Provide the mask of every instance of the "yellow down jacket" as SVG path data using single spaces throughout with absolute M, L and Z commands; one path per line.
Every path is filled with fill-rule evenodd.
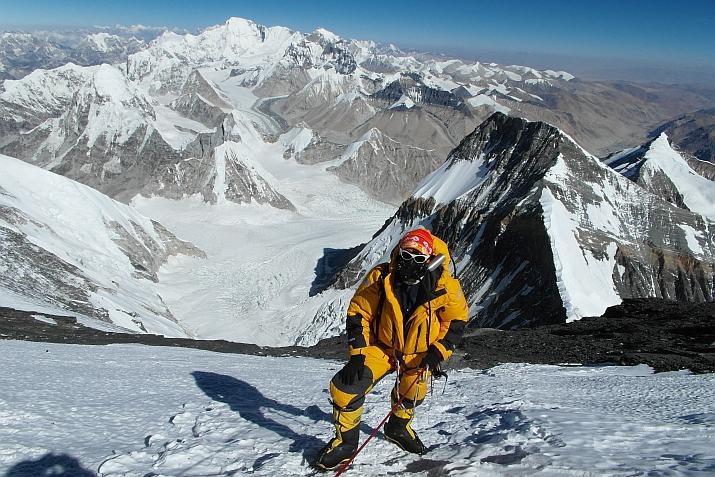
M 377 265 L 368 273 L 352 299 L 347 312 L 347 327 L 350 355 L 365 354 L 365 347 L 378 346 L 407 355 L 426 352 L 430 345 L 434 345 L 439 351 L 443 359 L 449 358 L 460 339 L 468 317 L 468 306 L 458 280 L 449 274 L 450 257 L 446 243 L 433 234 L 433 255 L 444 254 L 446 259 L 441 267 L 441 274 L 437 280 L 434 289 L 424 296 L 411 316 L 405 317 L 396 296 L 392 279 L 397 257 L 397 247 L 392 251 L 390 263 Z

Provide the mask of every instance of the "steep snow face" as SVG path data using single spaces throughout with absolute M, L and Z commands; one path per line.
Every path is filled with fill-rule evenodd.
M 333 434 L 330 404 L 325 400 L 327 383 L 342 363 L 302 358 L 270 358 L 175 348 L 131 345 L 91 346 L 5 341 L 0 348 L 0 396 L 3 424 L 0 428 L 0 474 L 16 475 L 19 469 L 56 469 L 51 453 L 59 456 L 66 475 L 97 473 L 105 477 L 132 477 L 154 474 L 168 476 L 254 475 L 259 477 L 314 475 L 309 462 Z M 715 374 L 656 373 L 644 366 L 621 367 L 545 366 L 511 364 L 484 370 L 452 370 L 443 391 L 441 382 L 417 409 L 413 426 L 430 450 L 428 457 L 408 454 L 378 435 L 360 454 L 345 475 L 382 476 L 397 475 L 466 477 L 470 476 L 521 477 L 544 475 L 709 475 L 715 465 L 712 403 L 715 399 Z M 368 398 L 359 438 L 362 443 L 387 412 L 392 381 L 389 377 L 378 384 Z
M 679 207 L 687 209 L 705 216 L 711 220 L 715 220 L 715 183 L 696 172 L 679 152 L 672 148 L 665 133 L 661 133 L 656 139 L 639 147 L 630 148 L 605 158 L 604 163 L 640 185 L 646 189 Z
M 689 210 L 703 215 L 715 221 L 715 182 L 702 177 L 692 169 L 679 153 L 672 148 L 665 133 L 661 134 L 651 145 L 644 157 L 644 162 L 640 169 L 641 183 L 649 183 L 661 172 L 669 178 L 683 197 L 683 201 Z
M 127 206 L 116 202 L 88 187 L 12 158 L 0 155 L 0 163 L 3 173 L 0 177 L 0 253 L 2 260 L 0 279 L 0 294 L 3 298 L 3 305 L 26 309 L 38 306 L 55 310 L 59 314 L 78 314 L 117 325 L 127 330 L 152 332 L 174 336 L 186 336 L 185 331 L 175 320 L 156 291 L 155 284 L 159 266 L 174 253 L 202 254 L 195 247 L 179 240 L 159 224 L 148 219 Z
M 701 215 L 678 208 L 609 169 L 557 129 L 542 123 L 532 123 L 495 113 L 459 145 L 437 171 L 425 178 L 386 226 L 343 272 L 342 281 L 351 283 L 381 259 L 404 231 L 421 224 L 448 241 L 456 262 L 456 268 L 478 325 L 505 327 L 555 322 L 599 315 L 609 306 L 620 302 L 621 297 L 653 296 L 692 301 L 712 300 L 715 274 L 715 225 Z M 660 257 L 660 264 L 653 263 L 653 256 Z
M 127 81 L 125 76 L 116 68 L 109 65 L 101 65 L 90 81 L 83 86 L 77 94 L 74 104 L 67 114 L 79 125 L 84 126 L 84 130 L 80 133 L 80 140 L 85 139 L 90 150 L 100 137 L 108 144 L 122 144 L 141 128 L 145 128 L 156 117 L 150 99 L 137 87 Z
M 277 208 L 295 210 L 294 206 L 270 184 L 271 176 L 259 163 L 252 159 L 251 149 L 240 143 L 228 141 L 214 149 L 213 153 L 215 162 L 215 172 L 212 189 L 215 199 L 210 201 L 219 204 L 224 204 L 228 201 L 239 203 L 250 203 L 254 201 L 261 204 L 267 203 Z
M 627 195 L 619 197 L 620 186 L 613 176 L 606 176 L 605 188 L 593 187 L 592 191 L 599 195 L 598 200 L 591 203 L 584 201 L 574 209 L 573 204 L 574 196 L 562 197 L 563 193 L 572 181 L 571 177 L 578 175 L 577 171 L 571 170 L 561 154 L 556 163 L 544 177 L 546 184 L 539 199 L 543 212 L 544 223 L 550 239 L 557 284 L 566 313 L 566 322 L 586 316 L 600 316 L 607 307 L 621 302 L 613 277 L 616 266 L 617 243 L 627 241 L 626 225 L 630 222 L 630 216 L 619 214 L 619 208 L 613 206 L 631 199 Z M 606 235 L 603 243 L 595 250 L 580 242 L 593 232 Z M 556 192 L 550 190 L 552 183 Z M 559 194 L 560 198 L 555 197 L 554 193 Z

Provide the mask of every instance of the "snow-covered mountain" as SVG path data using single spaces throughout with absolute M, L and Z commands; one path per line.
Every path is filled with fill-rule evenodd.
M 512 327 L 574 320 L 584 316 L 596 316 L 625 297 L 661 297 L 689 301 L 708 301 L 714 298 L 715 258 L 715 223 L 702 215 L 679 208 L 602 164 L 561 131 L 543 123 L 533 123 L 495 113 L 459 145 L 437 171 L 425 178 L 392 219 L 342 273 L 342 280 L 352 284 L 365 270 L 384 259 L 405 230 L 423 224 L 448 241 L 456 259 L 456 270 L 472 308 L 474 323 L 480 326 Z M 662 146 L 663 140 L 656 141 L 655 147 Z
M 372 191 L 377 198 L 389 203 L 399 202 L 423 177 L 436 168 L 434 151 L 411 146 L 398 142 L 382 133 L 379 129 L 372 128 L 357 141 L 351 144 L 336 161 L 329 166 L 327 170 L 333 172 L 345 182 L 357 184 L 363 189 Z
M 376 129 L 400 151 L 398 161 L 382 162 L 388 168 L 372 167 L 356 173 L 340 168 L 333 169 L 345 181 L 357 184 L 375 197 L 399 204 L 414 182 L 386 191 L 381 174 L 407 176 L 430 173 L 457 144 L 495 110 L 532 119 L 546 119 L 598 152 L 625 142 L 644 128 L 641 123 L 673 116 L 665 108 L 688 109 L 691 104 L 707 104 L 707 99 L 690 92 L 649 92 L 634 86 L 579 82 L 566 72 L 473 62 L 402 51 L 391 45 L 385 46 L 366 41 L 344 39 L 322 28 L 307 34 L 280 27 L 266 27 L 242 18 L 230 18 L 225 24 L 211 27 L 196 35 L 167 31 L 129 55 L 114 69 L 112 83 L 131 97 L 131 106 L 85 91 L 96 87 L 98 76 L 108 76 L 109 65 L 98 70 L 66 66 L 59 72 L 39 71 L 25 82 L 6 82 L 0 101 L 0 152 L 48 167 L 125 201 L 136 193 L 160 194 L 161 187 L 146 187 L 133 177 L 128 184 L 114 185 L 115 171 L 126 171 L 128 162 L 140 164 L 161 162 L 161 167 L 151 169 L 162 175 L 185 159 L 197 159 L 211 168 L 212 148 L 226 140 L 225 117 L 233 113 L 235 123 L 247 122 L 269 142 L 294 127 L 312 130 L 316 146 L 307 151 L 311 162 L 336 160 L 363 143 L 365 135 Z M 99 122 L 106 132 L 93 128 L 93 135 L 109 137 L 115 142 L 99 141 L 101 153 L 86 143 L 76 125 L 91 126 L 88 121 L 67 117 L 73 110 L 87 113 L 87 108 L 107 112 L 107 102 L 122 105 Z M 139 33 L 140 28 L 89 31 L 72 41 L 72 49 L 86 44 L 106 51 Z M 17 90 L 34 91 L 39 83 L 43 91 L 35 102 L 19 101 Z M 217 145 L 198 138 L 201 132 L 222 138 Z M 182 189 L 170 183 L 164 190 Z M 53 41 L 47 34 L 42 41 Z
M 164 33 L 120 65 L 74 66 L 36 71 L 18 80 L 4 82 L 0 96 L 0 151 L 82 182 L 122 202 L 143 205 L 170 227 L 185 227 L 185 216 L 195 220 L 195 199 L 222 207 L 200 210 L 220 223 L 219 237 L 241 236 L 270 250 L 283 249 L 296 226 L 306 234 L 304 256 L 289 272 L 234 262 L 217 248 L 208 271 L 189 293 L 205 293 L 207 306 L 221 310 L 208 334 L 240 340 L 245 335 L 262 344 L 309 344 L 338 330 L 347 291 L 328 293 L 319 304 L 313 293 L 295 294 L 310 282 L 321 283 L 341 261 L 330 258 L 364 240 L 359 224 L 383 223 L 390 207 L 371 199 L 397 204 L 494 110 L 532 117 L 548 116 L 556 124 L 567 124 L 579 139 L 592 134 L 616 144 L 625 121 L 636 116 L 628 108 L 641 108 L 643 123 L 662 113 L 656 106 L 643 105 L 654 97 L 637 88 L 582 82 L 563 72 L 539 71 L 526 67 L 476 63 L 412 53 L 366 41 L 346 40 L 323 29 L 306 34 L 234 18 L 197 34 Z M 474 303 L 487 293 L 488 270 L 496 284 L 509 267 L 486 262 L 483 269 L 471 258 L 477 247 L 476 229 L 485 211 L 446 206 L 442 221 L 460 231 L 468 224 L 464 239 L 473 242 L 455 250 L 469 270 Z M 293 324 L 278 335 L 243 322 L 244 315 Z M 399 214 L 429 216 L 433 211 L 427 197 L 413 197 Z M 541 287 L 554 317 L 564 315 L 556 277 L 552 287 Z M 621 292 L 602 287 L 593 302 L 605 308 Z M 243 286 L 243 277 L 257 275 L 261 294 L 256 300 Z M 513 303 L 500 303 L 493 293 L 485 303 L 499 313 L 511 311 Z M 650 289 L 644 274 L 630 277 L 629 288 Z M 663 296 L 687 296 L 688 292 L 672 292 L 670 275 L 663 277 Z M 194 315 L 179 299 L 171 308 L 190 321 Z M 704 223 L 689 223 L 695 237 L 708 237 Z M 584 303 L 567 315 L 600 314 Z M 222 296 L 220 286 L 237 286 L 242 296 Z M 583 266 L 588 266 L 604 254 L 593 247 Z M 524 253 L 540 269 L 555 263 Z M 505 138 L 493 142 L 510 144 L 511 127 L 497 129 Z M 664 99 L 662 103 L 682 105 L 696 99 L 686 94 L 680 103 Z M 445 225 L 439 232 L 456 241 L 455 232 Z M 259 263 L 269 263 L 272 258 L 251 252 Z M 236 214 L 231 203 L 252 204 Z M 256 222 L 251 213 L 262 213 L 269 218 Z M 214 279 L 211 273 L 227 281 L 207 287 Z M 528 176 L 513 178 L 529 188 Z M 180 201 L 167 208 L 160 198 Z M 266 296 L 285 306 L 275 310 Z M 606 120 L 608 129 L 589 127 Z M 193 330 L 208 328 L 202 323 L 192 323 Z M 604 98 L 619 103 L 609 110 Z M 603 111 L 614 111 L 616 118 L 603 116 Z M 491 196 L 481 207 L 499 200 Z M 281 210 L 268 212 L 261 205 Z M 514 324 L 534 321 L 514 319 Z
M 91 326 L 100 326 L 102 321 L 107 328 L 157 333 L 172 336 L 187 336 L 186 331 L 176 320 L 157 292 L 156 285 L 159 267 L 173 254 L 203 256 L 203 252 L 187 242 L 181 241 L 160 224 L 141 215 L 132 208 L 112 200 L 91 188 L 10 157 L 0 155 L 0 271 L 0 301 L 4 306 L 60 314 L 72 314 L 87 320 Z
M 693 155 L 697 159 L 715 164 L 715 108 L 708 109 L 702 109 L 686 114 L 681 115 L 660 125 L 651 132 L 652 136 L 657 137 L 660 133 L 665 132 L 671 140 L 680 150 Z
M 129 55 L 137 52 L 146 47 L 145 39 L 136 31 L 132 32 L 121 27 L 112 29 L 98 28 L 76 31 L 37 31 L 27 32 L 11 31 L 0 33 L 0 64 L 4 65 L 0 73 L 0 79 L 19 79 L 39 68 L 48 69 L 71 63 L 88 66 L 109 63 L 123 63 Z
M 246 143 L 259 134 L 254 123 L 237 114 L 233 114 L 229 105 L 205 103 L 206 108 L 214 107 L 213 128 L 181 115 L 180 111 L 194 112 L 198 120 L 207 120 L 191 108 L 190 98 L 203 101 L 219 100 L 218 92 L 213 96 L 207 94 L 208 83 L 204 82 L 186 90 L 196 91 L 177 98 L 177 111 L 160 104 L 114 66 L 80 67 L 70 65 L 54 70 L 38 70 L 20 80 L 6 82 L 6 89 L 0 96 L 0 106 L 6 114 L 5 129 L 10 130 L 1 143 L 3 152 L 21 157 L 30 162 L 91 186 L 117 199 L 127 201 L 139 193 L 178 197 L 201 194 L 207 202 L 217 202 L 216 190 L 227 186 L 231 193 L 221 196 L 237 202 L 255 201 L 290 208 L 288 201 L 270 187 L 256 171 L 255 162 Z M 242 154 L 230 154 L 228 161 L 223 150 L 216 149 L 226 142 L 242 142 Z
M 605 159 L 605 163 L 644 188 L 679 207 L 695 212 L 715 221 L 715 182 L 704 177 L 694 170 L 683 156 L 671 146 L 668 137 L 665 133 L 661 133 L 657 138 L 640 147 L 624 150 Z

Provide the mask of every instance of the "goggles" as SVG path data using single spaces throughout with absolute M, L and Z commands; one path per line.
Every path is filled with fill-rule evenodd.
M 425 263 L 429 259 L 429 255 L 418 254 L 414 254 L 404 249 L 400 249 L 400 256 L 403 260 L 408 261 L 412 260 L 419 264 Z

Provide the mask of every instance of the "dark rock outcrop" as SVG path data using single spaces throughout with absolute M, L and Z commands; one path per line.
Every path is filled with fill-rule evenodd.
M 481 330 L 465 338 L 452 366 L 488 367 L 505 362 L 522 362 L 548 364 L 560 364 L 567 363 L 596 365 L 603 364 L 633 365 L 646 364 L 658 371 L 688 369 L 696 373 L 715 372 L 715 303 L 692 304 L 661 300 L 643 299 L 626 299 L 622 305 L 610 307 L 601 318 L 584 318 L 576 322 L 515 331 Z
M 603 317 L 583 319 L 575 323 L 553 325 L 527 330 L 505 331 L 490 329 L 479 329 L 468 334 L 449 362 L 449 368 L 486 368 L 505 363 L 561 364 L 578 365 L 626 365 L 647 364 L 659 372 L 688 369 L 696 373 L 715 373 L 715 303 L 688 304 L 659 300 L 639 299 L 626 301 L 621 305 L 609 308 Z M 311 347 L 290 347 L 272 348 L 220 340 L 198 340 L 169 338 L 148 334 L 112 333 L 85 327 L 72 318 L 16 310 L 0 307 L 0 339 L 15 339 L 45 342 L 102 345 L 114 343 L 137 343 L 149 345 L 195 348 L 221 352 L 271 356 L 304 356 L 340 360 L 346 359 L 347 338 L 343 336 L 326 339 Z M 41 316 L 43 322 L 32 316 Z

